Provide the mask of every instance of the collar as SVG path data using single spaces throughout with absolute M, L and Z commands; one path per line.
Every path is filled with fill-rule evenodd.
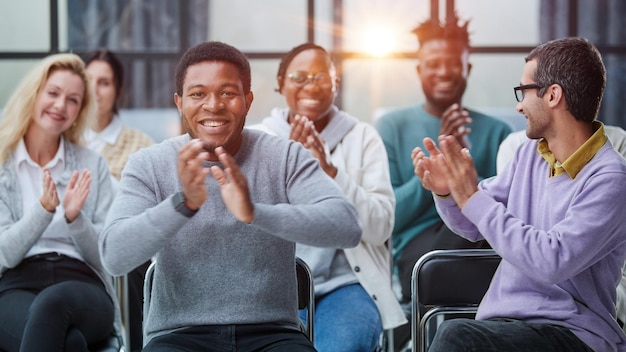
M 120 118 L 116 115 L 114 115 L 110 123 L 100 132 L 96 132 L 91 129 L 87 129 L 85 136 L 86 141 L 91 141 L 97 139 L 101 140 L 108 144 L 113 145 L 115 144 L 123 128 L 123 124 Z
M 549 149 L 548 143 L 543 138 L 538 142 L 537 151 L 550 166 L 550 176 L 556 176 L 566 172 L 571 179 L 574 179 L 581 170 L 587 164 L 606 142 L 607 140 L 603 123 L 594 120 L 593 125 L 595 131 L 593 135 L 571 155 L 562 163 L 560 163 L 555 159 L 554 155 Z
M 33 161 L 26 148 L 25 143 L 23 138 L 19 140 L 18 144 L 14 153 L 15 163 L 18 168 L 24 161 L 34 167 L 40 167 L 37 163 Z M 65 151 L 64 138 L 61 136 L 59 146 L 55 155 L 44 167 L 50 169 L 59 164 L 63 165 L 65 161 Z

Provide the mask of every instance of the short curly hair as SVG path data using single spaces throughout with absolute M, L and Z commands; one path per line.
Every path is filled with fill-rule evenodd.
M 464 48 L 470 48 L 469 35 L 468 28 L 469 20 L 461 22 L 456 14 L 452 18 L 448 18 L 444 23 L 432 18 L 421 23 L 415 28 L 412 31 L 417 37 L 420 49 L 427 42 L 433 40 L 444 40 L 457 43 Z
M 183 83 L 189 67 L 202 62 L 209 61 L 227 62 L 232 64 L 237 68 L 242 82 L 243 88 L 245 94 L 249 93 L 251 89 L 251 71 L 249 62 L 247 58 L 241 51 L 230 45 L 219 41 L 207 41 L 199 44 L 190 48 L 184 53 L 177 66 L 175 75 L 176 79 L 176 93 L 181 96 L 183 92 Z

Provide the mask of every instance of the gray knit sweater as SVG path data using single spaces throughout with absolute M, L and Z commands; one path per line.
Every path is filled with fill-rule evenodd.
M 115 275 L 127 273 L 156 254 L 157 261 L 150 310 L 144 325 L 148 338 L 181 328 L 198 325 L 247 324 L 272 322 L 295 327 L 297 323 L 297 309 L 295 263 L 295 241 L 315 246 L 347 248 L 358 245 L 361 233 L 356 211 L 344 197 L 333 181 L 324 174 L 317 162 L 300 144 L 257 131 L 244 129 L 242 146 L 234 156 L 247 180 L 255 210 L 255 220 L 250 224 L 238 222 L 223 204 L 217 182 L 209 175 L 206 182 L 210 198 L 190 220 L 176 211 L 170 197 L 181 189 L 175 164 L 179 148 L 191 139 L 188 135 L 179 136 L 139 151 L 131 156 L 122 174 L 119 192 L 111 208 L 100 241 L 100 248 L 105 268 Z

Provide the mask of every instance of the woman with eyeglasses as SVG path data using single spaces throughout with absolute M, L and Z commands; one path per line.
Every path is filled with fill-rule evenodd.
M 348 249 L 319 248 L 296 244 L 296 254 L 308 264 L 313 272 L 316 302 L 314 325 L 315 329 L 315 347 L 322 352 L 337 351 L 370 352 L 375 350 L 383 330 L 405 324 L 407 321 L 391 288 L 390 254 L 387 245 L 393 226 L 395 198 L 390 182 L 386 152 L 381 139 L 373 127 L 338 109 L 334 104 L 338 81 L 334 64 L 328 52 L 318 45 L 307 43 L 295 47 L 282 58 L 277 74 L 278 92 L 285 97 L 287 108 L 274 108 L 262 124 L 251 127 L 302 143 L 319 161 L 320 166 L 342 191 L 348 200 L 357 208 L 363 231 L 361 243 L 356 247 Z
M 56 54 L 43 59 L 25 76 L 7 103 L 0 121 L 0 351 L 89 351 L 115 337 L 121 336 L 120 318 L 112 278 L 103 268 L 98 249 L 98 238 L 113 198 L 113 191 L 110 174 L 105 160 L 98 154 L 80 145 L 82 135 L 96 112 L 95 97 L 91 89 L 82 59 L 75 54 Z

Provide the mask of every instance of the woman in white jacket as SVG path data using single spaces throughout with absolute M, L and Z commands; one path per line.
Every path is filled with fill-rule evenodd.
M 374 351 L 383 329 L 390 329 L 406 323 L 406 319 L 391 287 L 390 254 L 386 245 L 393 227 L 395 199 L 390 181 L 386 152 L 381 139 L 373 127 L 338 109 L 334 104 L 338 81 L 332 59 L 325 49 L 315 44 L 307 43 L 295 47 L 282 58 L 277 75 L 278 91 L 285 97 L 288 108 L 274 108 L 269 116 L 260 125 L 250 126 L 279 136 L 301 142 L 319 161 L 321 167 L 335 182 L 350 202 L 357 208 L 363 230 L 362 239 L 358 247 L 349 249 L 318 248 L 297 244 L 296 253 L 310 266 L 313 273 L 316 299 L 315 324 L 315 346 L 320 352 L 339 351 Z

